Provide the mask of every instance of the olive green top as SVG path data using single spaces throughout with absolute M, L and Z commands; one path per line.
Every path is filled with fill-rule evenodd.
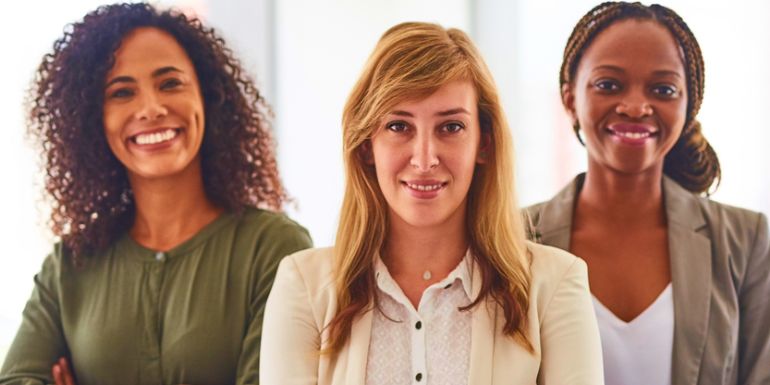
M 23 321 L 2 367 L 0 384 L 53 384 L 50 373 L 53 363 L 61 356 L 69 357 L 79 385 L 138 384 L 257 384 L 262 321 L 265 303 L 279 262 L 285 255 L 310 247 L 312 242 L 306 230 L 283 215 L 256 209 L 248 209 L 241 215 L 223 214 L 193 237 L 168 252 L 157 252 L 141 246 L 126 234 L 105 251 L 89 258 L 83 267 L 75 268 L 60 246 L 47 257 L 39 274 L 35 275 L 35 287 L 23 313 Z

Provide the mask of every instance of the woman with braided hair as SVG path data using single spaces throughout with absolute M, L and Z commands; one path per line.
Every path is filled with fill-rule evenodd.
M 52 230 L 61 240 L 44 262 L 23 315 L 22 323 L 4 363 L 0 377 L 1 384 L 180 384 L 257 384 L 263 308 L 280 258 L 312 244 L 306 231 L 279 212 L 286 198 L 278 175 L 265 102 L 221 38 L 197 20 L 175 11 L 160 11 L 147 4 L 118 4 L 100 7 L 68 28 L 39 66 L 31 101 L 30 131 L 39 140 L 46 167 L 46 188 L 53 206 L 51 217 Z
M 588 169 L 549 201 L 527 208 L 532 220 L 532 234 L 543 243 L 562 248 L 586 260 L 589 268 L 589 279 L 602 339 L 606 384 L 770 384 L 770 270 L 770 236 L 765 215 L 717 203 L 705 197 L 719 181 L 720 171 L 718 157 L 703 135 L 697 117 L 704 91 L 704 64 L 699 45 L 685 22 L 674 11 L 659 5 L 646 6 L 638 3 L 606 2 L 592 9 L 579 21 L 566 45 L 560 76 L 562 101 L 573 123 L 575 134 L 588 151 Z

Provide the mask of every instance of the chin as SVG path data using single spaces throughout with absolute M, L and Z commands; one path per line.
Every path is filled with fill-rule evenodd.
M 146 167 L 137 167 L 129 172 L 143 179 L 160 179 L 172 177 L 180 174 L 184 171 L 185 167 L 173 164 L 156 164 Z
M 404 214 L 396 213 L 402 222 L 411 227 L 418 228 L 429 228 L 437 226 L 447 222 L 449 218 L 449 215 L 441 215 L 434 210 L 430 210 L 433 212 L 427 212 L 424 210 L 410 210 L 410 212 Z

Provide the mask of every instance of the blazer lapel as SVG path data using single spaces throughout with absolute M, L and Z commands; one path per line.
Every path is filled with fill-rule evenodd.
M 672 384 L 696 384 L 706 339 L 710 306 L 710 297 L 712 281 L 711 243 L 709 238 L 700 232 L 707 224 L 696 198 L 668 177 L 664 176 L 663 185 L 664 202 L 668 221 L 668 239 L 674 301 L 675 326 L 672 359 Z M 582 186 L 585 175 L 581 174 L 553 198 L 537 210 L 534 224 L 539 243 L 544 243 L 569 251 L 572 219 L 576 194 Z
M 494 343 L 494 337 L 496 334 L 496 326 L 495 322 L 496 310 L 493 301 L 485 300 L 472 309 L 471 334 L 471 346 L 469 372 L 469 384 L 492 384 Z M 471 285 L 472 299 L 476 299 L 479 294 L 482 280 L 479 269 L 474 265 L 472 276 Z
M 539 215 L 535 218 L 536 242 L 553 246 L 565 250 L 569 250 L 570 242 L 571 230 L 576 194 L 582 186 L 584 180 L 585 174 L 579 174 L 573 181 L 562 189 L 555 197 L 544 204 L 539 211 Z
M 371 309 L 362 314 L 359 319 L 352 324 L 349 340 L 349 348 L 347 360 L 346 383 L 351 384 L 365 384 L 368 350 L 371 336 L 371 332 L 373 317 L 373 310 Z
M 697 232 L 706 226 L 706 222 L 695 196 L 667 177 L 664 177 L 663 190 L 668 223 L 668 238 L 674 302 L 675 327 L 674 332 L 674 345 L 672 355 L 672 384 L 696 384 L 707 335 L 712 279 L 711 243 L 708 237 Z

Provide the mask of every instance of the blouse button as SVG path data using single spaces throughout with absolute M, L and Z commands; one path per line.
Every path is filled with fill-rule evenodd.
M 161 262 L 165 260 L 165 253 L 161 252 L 157 252 L 155 256 L 155 259 L 160 262 Z
M 420 330 L 422 326 L 422 325 L 421 321 L 417 321 L 415 325 L 415 328 L 418 330 Z M 419 379 L 418 380 L 419 382 Z
M 417 373 L 415 377 L 416 381 L 420 382 L 421 381 L 423 376 L 422 377 L 422 373 Z

